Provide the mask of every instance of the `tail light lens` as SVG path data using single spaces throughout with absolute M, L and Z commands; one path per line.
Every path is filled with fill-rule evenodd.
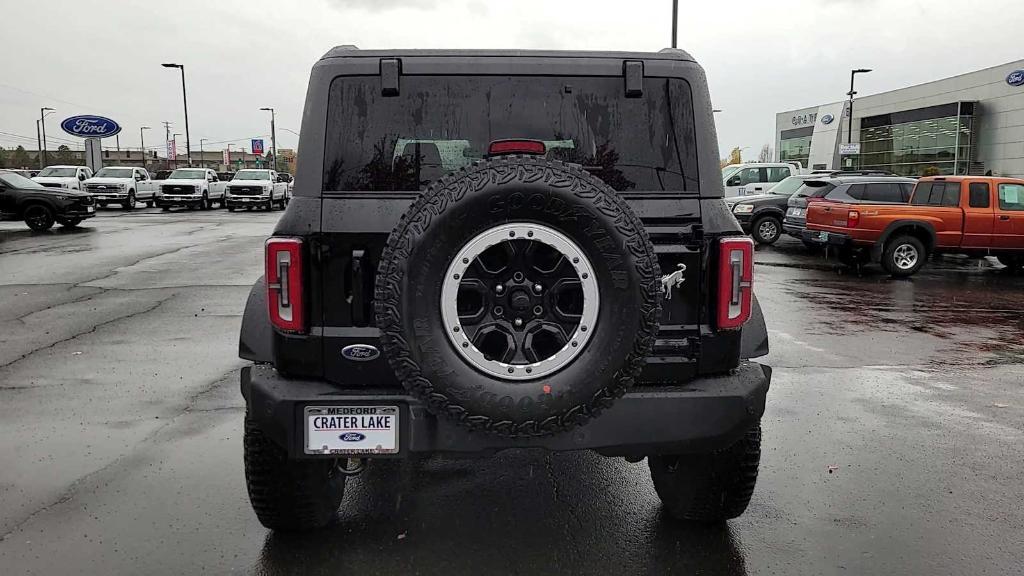
M 293 238 L 274 238 L 266 240 L 266 264 L 265 275 L 268 293 L 267 298 L 270 318 L 273 325 L 283 331 L 298 333 L 305 332 L 303 276 L 303 243 L 301 239 Z
M 753 240 L 746 237 L 732 237 L 720 239 L 719 251 L 717 325 L 720 330 L 738 329 L 749 319 L 751 312 L 753 272 Z
M 850 228 L 854 228 L 859 225 L 860 217 L 859 211 L 855 210 L 849 210 L 847 216 L 847 220 L 846 227 Z
M 495 156 L 509 154 L 528 154 L 543 155 L 547 152 L 545 142 L 537 140 L 515 139 L 508 139 L 506 140 L 497 140 L 493 141 L 489 144 L 488 151 L 488 156 Z

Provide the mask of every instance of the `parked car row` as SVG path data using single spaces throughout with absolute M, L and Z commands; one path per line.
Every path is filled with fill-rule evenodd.
M 877 263 L 894 276 L 910 276 L 919 271 L 933 254 L 959 254 L 976 257 L 992 256 L 1011 269 L 1024 269 L 1024 179 L 972 176 L 937 176 L 914 179 L 877 171 L 834 172 L 791 176 L 781 181 L 764 194 L 731 198 L 727 201 L 740 226 L 760 244 L 774 244 L 784 233 L 796 238 L 811 250 L 825 249 L 837 253 L 840 261 L 849 266 Z
M 285 207 L 291 196 L 292 176 L 267 169 L 246 169 L 230 174 L 231 180 L 226 182 L 216 171 L 206 168 L 182 168 L 171 171 L 161 180 L 154 179 L 145 168 L 128 166 L 106 167 L 93 174 L 89 168 L 81 166 L 50 166 L 31 179 L 16 170 L 0 170 L 0 220 L 23 220 L 33 230 L 46 230 L 57 224 L 67 227 L 77 226 L 85 219 L 94 216 L 97 207 L 118 206 L 131 211 L 140 205 L 161 207 L 165 212 L 177 207 L 206 210 L 215 207 L 226 207 L 230 212 L 242 208 L 272 210 Z

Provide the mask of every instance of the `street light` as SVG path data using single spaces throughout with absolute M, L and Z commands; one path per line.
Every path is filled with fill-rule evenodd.
M 677 35 L 678 13 L 678 0 L 673 0 L 672 7 L 672 27 L 671 48 L 677 48 Z
M 166 68 L 175 68 L 180 69 L 181 75 L 184 110 L 186 134 L 186 149 L 189 167 L 192 164 L 190 146 L 189 128 L 187 102 L 187 95 L 185 85 L 185 78 L 184 65 L 173 63 L 163 63 L 162 66 Z
M 40 110 L 40 123 L 42 131 L 42 145 L 40 153 L 40 169 L 44 168 L 46 163 L 47 145 L 45 127 L 45 118 L 48 114 L 53 112 L 55 109 L 48 107 L 42 107 Z
M 201 167 L 205 167 L 204 160 L 203 143 L 209 139 L 202 138 L 199 140 L 200 144 L 200 165 Z
M 848 129 L 848 144 L 852 142 L 852 132 L 853 110 L 854 97 L 857 93 L 854 89 L 854 80 L 856 74 L 868 73 L 872 71 L 871 69 L 865 69 L 857 69 L 851 70 L 851 75 L 850 90 L 847 95 L 849 96 L 849 106 Z
M 146 126 L 140 126 L 140 148 L 142 155 L 143 164 L 143 168 L 146 168 L 146 153 L 144 143 L 144 130 L 151 129 L 150 127 Z
M 278 154 L 276 146 L 276 138 L 275 115 L 274 107 L 261 107 L 260 111 L 269 111 L 271 114 L 271 126 L 272 146 L 274 158 L 273 170 L 278 170 Z

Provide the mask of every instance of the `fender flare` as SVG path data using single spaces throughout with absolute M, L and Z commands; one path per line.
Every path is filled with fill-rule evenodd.
M 741 342 L 740 359 L 746 359 L 756 358 L 769 354 L 769 346 L 768 337 L 765 320 L 756 295 L 753 295 L 752 300 L 751 317 L 743 327 L 740 338 Z
M 872 261 L 880 261 L 886 243 L 891 236 L 898 230 L 904 228 L 918 228 L 923 229 L 928 235 L 930 244 L 926 247 L 930 250 L 937 244 L 937 234 L 934 227 L 931 223 L 915 220 L 904 219 L 894 221 L 887 226 L 877 240 L 871 250 Z
M 244 310 L 240 332 L 238 354 L 241 358 L 255 362 L 263 362 L 270 363 L 273 359 L 273 329 L 270 322 L 266 299 L 266 288 L 265 277 L 261 276 L 251 288 Z
M 785 211 L 775 206 L 765 206 L 759 210 L 755 209 L 751 216 L 751 222 L 766 216 L 773 216 L 779 219 L 780 221 L 784 219 Z

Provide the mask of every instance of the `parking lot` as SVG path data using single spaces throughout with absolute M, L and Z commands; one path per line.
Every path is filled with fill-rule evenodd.
M 376 464 L 349 484 L 336 526 L 307 535 L 272 535 L 258 523 L 247 501 L 241 455 L 243 403 L 238 391 L 237 333 L 246 296 L 262 269 L 262 244 L 280 213 L 174 212 L 147 209 L 129 213 L 107 209 L 78 229 L 33 233 L 18 221 L 0 224 L 0 562 L 3 574 L 114 573 L 363 573 L 477 574 L 481 573 L 966 574 L 1018 574 L 1024 530 L 1024 340 L 1024 278 L 987 261 L 948 258 L 934 261 L 912 280 L 893 280 L 875 268 L 855 274 L 787 239 L 757 252 L 756 289 L 768 323 L 774 374 L 765 417 L 761 475 L 747 514 L 719 528 L 688 528 L 665 519 L 645 465 L 583 453 L 503 452 L 489 460 L 444 460 Z

